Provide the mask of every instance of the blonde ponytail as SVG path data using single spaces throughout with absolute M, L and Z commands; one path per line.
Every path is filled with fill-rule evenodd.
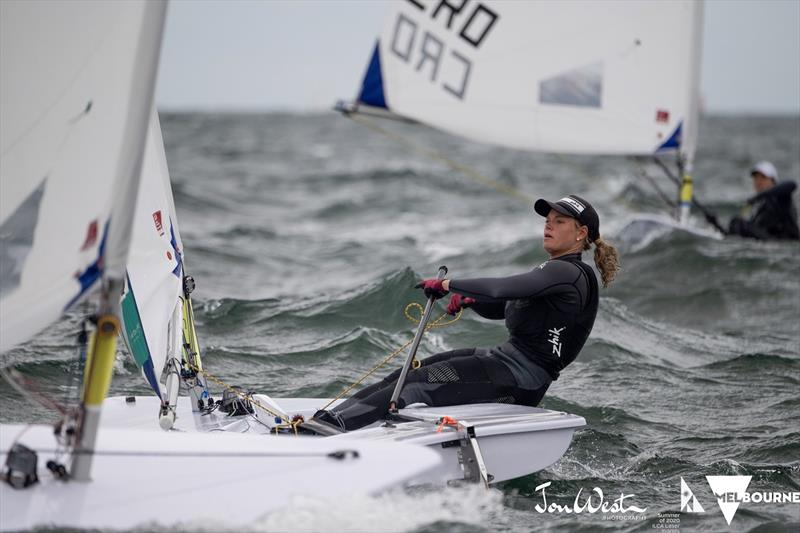
M 600 273 L 604 289 L 614 281 L 618 272 L 620 271 L 618 251 L 613 245 L 603 240 L 599 235 L 592 243 L 595 245 L 594 260 L 596 266 Z M 591 249 L 591 244 L 588 237 L 583 238 L 583 251 L 587 251 Z M 576 220 L 576 228 L 580 228 L 581 224 Z
M 615 278 L 620 269 L 619 262 L 619 256 L 615 247 L 609 243 L 598 237 L 594 242 L 595 247 L 594 256 L 595 263 L 600 273 L 604 289 L 608 286 Z M 585 247 L 586 251 L 590 247 L 587 240 Z

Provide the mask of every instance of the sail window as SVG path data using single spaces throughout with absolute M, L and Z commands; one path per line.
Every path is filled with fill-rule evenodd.
M 45 178 L 39 186 L 25 199 L 0 227 L 0 298 L 4 298 L 11 291 L 19 285 L 24 264 L 33 243 L 34 234 L 39 216 L 39 210 L 47 179 Z
M 600 108 L 602 101 L 602 79 L 603 71 L 601 62 L 572 70 L 540 82 L 539 91 L 539 101 L 543 104 L 550 104 Z

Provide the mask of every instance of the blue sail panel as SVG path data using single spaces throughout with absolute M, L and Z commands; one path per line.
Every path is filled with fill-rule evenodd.
M 176 267 L 172 270 L 172 274 L 173 274 L 180 279 L 182 279 L 182 269 L 183 265 L 182 260 L 182 255 L 178 248 L 177 240 L 174 227 L 170 216 L 170 244 L 173 248 L 174 256 L 176 260 Z
M 88 290 L 92 288 L 95 284 L 103 275 L 106 239 L 107 238 L 110 221 L 107 221 L 104 225 L 103 233 L 99 247 L 97 259 L 82 272 L 78 273 L 76 278 L 80 285 L 79 292 L 64 306 L 64 311 L 70 309 Z
M 681 145 L 682 137 L 682 121 L 678 123 L 676 128 L 670 137 L 656 149 L 656 153 L 664 151 L 679 149 Z
M 383 79 L 381 71 L 381 64 L 380 57 L 379 44 L 377 41 L 374 50 L 362 83 L 362 87 L 358 98 L 359 102 L 372 106 L 388 109 L 385 98 L 383 84 Z

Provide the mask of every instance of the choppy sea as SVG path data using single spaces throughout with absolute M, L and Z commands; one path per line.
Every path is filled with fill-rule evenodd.
M 389 129 L 427 150 L 434 150 L 525 195 L 555 199 L 572 192 L 591 200 L 601 215 L 601 232 L 620 246 L 623 270 L 614 285 L 602 292 L 596 325 L 580 356 L 550 388 L 542 407 L 580 414 L 587 422 L 562 460 L 544 471 L 485 490 L 477 487 L 403 491 L 361 500 L 301 501 L 252 525 L 252 531 L 619 531 L 799 531 L 800 503 L 741 503 L 729 527 L 706 480 L 707 475 L 752 475 L 748 492 L 800 492 L 800 244 L 700 237 L 681 231 L 666 231 L 631 240 L 622 230 L 631 215 L 666 211 L 647 174 L 672 198 L 676 189 L 653 163 L 626 158 L 533 154 L 480 145 L 418 126 L 391 123 Z M 403 312 L 406 303 L 423 299 L 411 286 L 446 263 L 452 277 L 499 276 L 527 271 L 543 261 L 542 222 L 529 202 L 486 186 L 429 157 L 336 114 L 162 114 L 162 125 L 188 270 L 196 279 L 195 308 L 205 367 L 231 383 L 276 396 L 332 396 L 413 334 Z M 759 159 L 773 160 L 783 178 L 800 179 L 800 117 L 704 117 L 694 173 L 698 198 L 724 220 L 737 213 L 751 190 L 748 166 Z M 79 315 L 74 313 L 33 341 L 17 348 L 6 358 L 53 395 L 75 396 L 73 332 Z M 493 345 L 506 339 L 504 325 L 466 314 L 457 324 L 430 332 L 420 349 L 422 356 L 457 347 Z M 0 422 L 52 422 L 54 414 L 23 399 L 5 382 L 0 383 Z M 625 494 L 625 504 L 647 509 L 642 513 L 541 512 L 544 483 L 548 502 L 571 508 L 575 499 L 611 502 Z M 111 395 L 148 394 L 149 390 L 126 354 L 119 353 Z M 681 512 L 681 477 L 705 509 L 703 513 Z M 693 223 L 707 226 L 699 214 Z

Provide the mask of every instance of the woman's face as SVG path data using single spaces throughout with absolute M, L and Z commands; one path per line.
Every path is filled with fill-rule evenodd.
M 547 251 L 551 258 L 560 256 L 570 252 L 579 251 L 583 249 L 582 242 L 587 234 L 588 230 L 586 226 L 578 226 L 575 219 L 551 209 L 546 218 L 544 230 L 544 237 L 543 248 Z

